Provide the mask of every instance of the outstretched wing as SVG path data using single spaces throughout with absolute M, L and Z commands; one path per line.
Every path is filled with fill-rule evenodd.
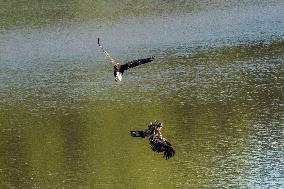
M 161 153 L 159 152 L 164 152 L 163 158 L 164 156 L 167 159 L 171 158 L 173 155 L 174 157 L 175 151 L 172 146 L 166 139 L 154 138 L 155 139 L 150 139 L 149 142 L 151 149 L 156 152 Z
M 114 59 L 112 56 L 111 58 L 111 56 L 103 47 L 100 43 L 100 39 L 98 37 L 98 44 L 99 46 L 102 50 L 106 57 L 109 61 L 111 63 L 114 65 L 118 64 L 117 63 Z
M 155 56 L 153 56 L 151 57 L 142 59 L 134 60 L 131 61 L 124 64 L 124 68 L 125 70 L 131 68 L 144 64 L 151 62 L 154 60 Z

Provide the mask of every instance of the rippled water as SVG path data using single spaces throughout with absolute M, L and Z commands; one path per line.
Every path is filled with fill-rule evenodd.
M 120 1 L 116 3 L 109 1 L 70 1 L 42 2 L 30 0 L 18 2 L 0 0 L 0 109 L 0 188 L 264 188 L 284 188 L 283 135 L 283 108 L 284 18 L 282 1 L 227 1 L 217 0 L 213 2 L 203 1 L 158 1 L 152 2 Z M 129 130 L 146 128 L 148 122 L 156 119 L 164 122 L 163 134 L 175 147 L 176 155 L 167 161 L 150 150 L 146 140 L 129 137 Z M 120 62 L 154 55 L 158 58 L 152 63 L 126 71 L 122 82 L 116 83 L 112 79 L 113 69 L 106 62 L 96 43 L 99 36 L 103 44 Z

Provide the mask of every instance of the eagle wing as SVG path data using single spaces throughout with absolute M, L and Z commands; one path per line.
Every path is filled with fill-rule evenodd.
M 164 138 L 163 139 L 156 137 L 157 138 L 149 139 L 149 144 L 152 150 L 159 153 L 162 152 L 164 153 L 163 158 L 164 156 L 167 160 L 168 159 L 174 156 L 175 152 L 175 151 L 170 143 Z
M 126 70 L 137 66 L 151 62 L 154 60 L 155 56 L 153 56 L 151 57 L 142 59 L 134 60 L 131 61 L 124 64 L 124 69 Z
M 149 123 L 148 128 L 142 131 L 130 131 L 132 137 L 139 137 L 143 138 L 147 137 L 149 141 L 149 144 L 152 150 L 155 152 L 161 153 L 162 152 L 164 153 L 163 156 L 166 160 L 174 156 L 175 152 L 175 151 L 170 143 L 164 138 L 160 135 L 155 134 L 155 129 L 162 126 L 162 123 L 160 123 L 157 121 L 153 122 L 150 122 L 150 125 Z

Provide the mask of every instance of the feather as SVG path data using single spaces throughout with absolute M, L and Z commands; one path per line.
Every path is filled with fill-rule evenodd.
M 175 151 L 170 143 L 164 138 L 162 136 L 160 131 L 163 125 L 157 121 L 153 122 L 155 123 L 151 122 L 148 126 L 148 128 L 143 131 L 130 131 L 132 137 L 141 137 L 143 138 L 148 137 L 150 147 L 154 152 L 161 153 L 163 152 L 163 157 L 167 159 L 166 160 L 174 156 L 175 155 Z

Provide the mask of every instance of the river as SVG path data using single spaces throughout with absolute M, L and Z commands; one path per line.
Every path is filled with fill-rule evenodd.
M 235 0 L 195 1 L 109 1 L 70 0 L 48 1 L 27 0 L 23 1 L 0 1 L 0 181 L 0 188 L 183 188 L 284 188 L 284 132 L 283 84 L 284 70 L 284 4 L 281 0 L 258 1 Z M 129 131 L 144 129 L 152 120 L 158 120 L 164 123 L 163 136 L 171 142 L 176 151 L 175 156 L 168 160 L 163 159 L 161 154 L 152 152 L 146 139 L 132 138 Z M 143 58 L 155 55 L 156 59 L 151 63 L 126 71 L 121 82 L 114 82 L 113 77 L 113 68 L 105 59 L 96 43 L 99 36 L 102 44 L 120 63 L 134 59 Z

